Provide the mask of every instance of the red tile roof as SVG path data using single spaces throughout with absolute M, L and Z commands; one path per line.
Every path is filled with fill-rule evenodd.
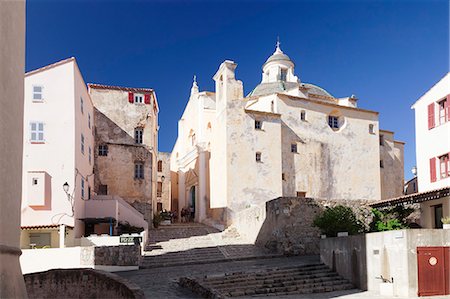
M 382 207 L 393 206 L 403 204 L 418 203 L 441 198 L 448 196 L 450 196 L 450 187 L 446 187 L 442 188 L 428 191 L 411 194 L 398 197 L 379 201 L 371 203 L 370 206 L 376 208 Z
M 123 91 L 140 92 L 144 92 L 142 93 L 149 92 L 154 92 L 154 90 L 150 88 L 140 88 L 128 87 L 116 86 L 106 85 L 90 83 L 88 85 L 89 88 L 96 89 L 119 90 Z

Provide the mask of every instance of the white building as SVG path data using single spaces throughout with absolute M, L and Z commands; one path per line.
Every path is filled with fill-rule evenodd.
M 418 190 L 420 193 L 431 193 L 430 200 L 423 201 L 421 205 L 421 226 L 429 228 L 442 228 L 441 217 L 450 217 L 450 198 L 448 194 L 448 189 L 450 185 L 450 75 L 448 72 L 444 77 L 416 101 L 412 107 L 415 111 L 416 149 L 416 155 L 418 186 Z M 446 192 L 436 191 L 442 189 L 447 190 Z
M 84 81 L 74 57 L 26 73 L 25 78 L 24 139 L 22 199 L 21 240 L 21 248 L 29 248 L 30 244 L 38 246 L 62 247 L 75 238 L 81 237 L 84 233 L 84 223 L 80 219 L 84 218 L 84 200 L 88 200 L 91 196 L 91 189 L 93 185 L 93 152 L 94 146 L 93 119 L 93 106 Z M 67 195 L 62 185 L 66 183 L 69 185 Z M 63 240 L 66 234 L 67 242 Z
M 412 107 L 415 111 L 416 149 L 416 157 L 419 189 L 419 192 L 422 192 L 450 186 L 450 162 L 449 158 L 450 148 L 450 73 L 447 73 L 444 77 L 422 96 L 416 102 Z
M 333 199 L 354 199 L 377 200 L 401 195 L 403 187 L 403 143 L 394 140 L 393 132 L 380 130 L 377 112 L 358 108 L 356 96 L 337 98 L 318 86 L 302 82 L 295 74 L 293 61 L 277 46 L 276 50 L 263 65 L 262 82 L 245 97 L 243 93 L 243 83 L 235 78 L 236 63 L 228 60 L 222 63 L 213 78 L 216 83 L 214 92 L 200 92 L 195 81 L 191 90 L 191 95 L 178 126 L 178 137 L 171 156 L 171 171 L 178 174 L 172 178 L 172 199 L 178 202 L 178 209 L 194 207 L 196 221 L 214 220 L 227 226 L 236 222 L 238 214 L 280 196 L 294 196 Z

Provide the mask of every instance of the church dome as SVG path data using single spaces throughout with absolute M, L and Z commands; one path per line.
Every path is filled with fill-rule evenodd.
M 290 59 L 288 55 L 284 54 L 282 50 L 280 48 L 279 43 L 278 41 L 275 52 L 267 59 L 263 66 L 264 69 L 264 66 L 271 62 L 286 62 L 289 64 L 295 65 L 294 64 L 294 62 Z

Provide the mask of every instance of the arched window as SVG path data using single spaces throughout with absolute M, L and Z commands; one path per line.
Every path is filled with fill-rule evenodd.
M 157 170 L 158 172 L 162 172 L 162 162 L 160 159 L 157 163 Z

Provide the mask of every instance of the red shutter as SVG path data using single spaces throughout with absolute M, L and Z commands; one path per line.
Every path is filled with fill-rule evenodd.
M 435 113 L 434 102 L 428 105 L 428 129 L 431 129 L 435 127 Z
M 430 159 L 430 178 L 431 182 L 435 182 L 436 180 L 436 157 L 435 159 L 434 157 Z
M 447 114 L 447 121 L 450 121 L 450 93 L 448 96 L 447 94 L 446 107 L 446 109 L 445 107 Z
M 150 104 L 150 94 L 145 94 L 144 101 L 145 104 Z
M 131 91 L 130 93 L 129 91 L 128 96 L 129 103 L 134 103 L 134 95 Z

